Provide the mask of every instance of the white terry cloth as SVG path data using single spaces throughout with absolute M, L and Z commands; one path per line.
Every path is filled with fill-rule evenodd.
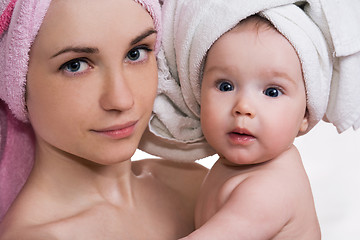
M 269 0 L 265 1 L 259 0 L 166 0 L 163 7 L 163 46 L 165 54 L 165 59 L 159 58 L 159 86 L 158 95 L 155 101 L 154 112 L 149 125 L 150 132 L 146 133 L 140 146 L 141 149 L 152 154 L 176 160 L 195 160 L 209 155 L 214 152 L 208 145 L 201 131 L 200 120 L 200 90 L 203 62 L 207 52 L 215 41 L 222 35 L 234 27 L 240 21 L 251 15 L 258 13 L 270 20 L 279 31 L 287 38 L 297 51 L 302 65 L 307 93 L 307 106 L 309 111 L 310 129 L 323 118 L 327 107 L 332 69 L 331 59 L 328 53 L 328 48 L 323 35 L 319 28 L 303 9 L 296 5 L 297 1 L 291 0 Z M 170 75 L 163 77 L 161 72 L 166 72 L 164 60 L 166 60 L 170 70 Z M 319 3 L 307 7 L 320 7 Z M 298 1 L 299 6 L 306 1 Z M 148 143 L 150 138 L 153 143 Z
M 181 161 L 191 161 L 215 154 L 215 151 L 207 143 L 203 137 L 198 116 L 194 115 L 188 107 L 184 100 L 179 82 L 170 74 L 168 65 L 162 48 L 160 50 L 157 57 L 158 62 L 159 78 L 158 95 L 154 104 L 154 112 L 151 117 L 149 127 L 145 131 L 139 146 L 140 149 L 154 155 L 163 157 L 170 160 Z
M 329 103 L 325 120 L 334 124 L 340 134 L 352 126 L 356 131 L 360 126 L 360 35 L 360 0 L 314 0 L 310 3 L 318 7 L 309 7 L 305 8 L 314 21 L 318 24 L 326 38 L 333 56 L 334 68 Z

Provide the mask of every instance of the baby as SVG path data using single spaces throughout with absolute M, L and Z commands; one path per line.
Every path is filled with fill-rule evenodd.
M 205 62 L 201 88 L 201 125 L 205 138 L 216 151 L 220 157 L 211 170 L 204 182 L 196 210 L 196 231 L 185 239 L 309 239 L 320 239 L 320 230 L 310 185 L 299 154 L 293 143 L 295 137 L 306 132 L 308 125 L 308 115 L 306 107 L 306 94 L 301 63 L 295 50 L 288 40 L 272 26 L 270 22 L 260 16 L 251 16 L 223 35 L 214 43 L 208 52 Z
M 355 118 L 348 118 L 355 113 L 345 114 L 349 106 L 341 104 L 345 100 L 352 99 L 351 94 L 356 89 L 354 77 L 360 74 L 348 74 L 353 68 L 356 56 L 350 56 L 351 52 L 349 42 L 355 43 L 356 38 L 351 24 L 357 4 L 353 1 L 349 4 L 337 2 L 286 0 L 253 1 L 241 0 L 166 0 L 163 6 L 164 35 L 162 41 L 167 64 L 170 74 L 163 79 L 159 77 L 159 85 L 149 129 L 158 142 L 151 153 L 185 161 L 197 160 L 212 154 L 209 144 L 217 151 L 220 157 L 205 181 L 196 210 L 196 230 L 189 238 L 204 239 L 320 239 L 320 232 L 309 184 L 297 150 L 293 145 L 294 138 L 311 130 L 324 116 L 340 130 L 349 127 Z M 239 22 L 255 14 L 268 20 L 271 24 L 257 17 L 251 17 L 238 25 Z M 252 191 L 255 184 L 261 189 Z M 345 94 L 344 89 L 353 89 Z M 263 221 L 263 225 L 254 224 Z M 346 20 L 347 27 L 342 27 Z M 315 157 L 311 161 L 319 161 Z M 347 102 L 360 102 L 351 100 Z

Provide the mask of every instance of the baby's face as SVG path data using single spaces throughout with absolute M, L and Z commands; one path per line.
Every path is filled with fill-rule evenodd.
M 244 22 L 221 37 L 209 50 L 203 76 L 201 92 L 201 122 L 203 131 L 207 140 L 219 154 L 233 164 L 252 164 L 266 161 L 278 156 L 291 146 L 298 133 L 306 130 L 308 124 L 306 116 L 306 96 L 300 61 L 295 50 L 285 37 L 274 29 L 262 23 L 257 28 L 253 19 Z

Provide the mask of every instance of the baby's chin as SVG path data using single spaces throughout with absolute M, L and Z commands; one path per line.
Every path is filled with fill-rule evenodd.
M 222 164 L 231 167 L 244 167 L 248 166 L 248 167 L 264 163 L 268 161 L 268 159 L 258 158 L 255 159 L 247 157 L 233 156 L 226 156 L 219 154 L 220 157 L 219 160 Z

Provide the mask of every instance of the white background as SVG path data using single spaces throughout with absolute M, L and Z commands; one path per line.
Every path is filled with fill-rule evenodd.
M 298 148 L 302 156 L 303 162 L 311 183 L 318 215 L 322 231 L 322 240 L 360 240 L 360 130 L 356 131 L 350 129 L 340 135 L 330 123 L 320 122 L 307 134 L 295 140 L 295 144 Z M 209 168 L 217 160 L 217 156 L 212 156 L 197 162 Z M 152 157 L 154 157 L 138 150 L 133 157 L 134 160 Z

